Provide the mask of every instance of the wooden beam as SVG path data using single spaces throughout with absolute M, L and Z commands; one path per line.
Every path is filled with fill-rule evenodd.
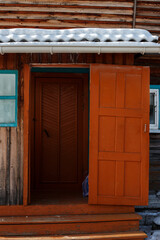
M 137 0 L 134 0 L 134 4 L 133 15 L 133 28 L 135 28 L 136 20 L 136 14 L 137 4 Z
M 29 65 L 25 64 L 24 67 L 24 155 L 23 170 L 24 168 L 23 175 L 23 205 L 27 206 L 29 199 L 29 161 L 29 97 L 30 79 L 30 69 Z

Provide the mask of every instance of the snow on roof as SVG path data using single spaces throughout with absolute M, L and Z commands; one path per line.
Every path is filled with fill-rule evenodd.
M 158 37 L 151 34 L 147 31 L 142 29 L 114 29 L 92 28 L 82 28 L 74 29 L 54 30 L 38 29 L 20 28 L 15 29 L 0 29 L 0 45 L 6 43 L 34 43 L 62 43 L 77 42 L 81 43 L 94 42 L 100 43 L 119 42 L 134 42 L 138 43 L 143 42 L 153 43 L 158 42 Z
M 160 53 L 160 45 L 158 42 L 158 36 L 154 36 L 146 30 L 140 29 L 114 29 L 92 28 L 65 29 L 59 30 L 35 29 L 25 28 L 17 28 L 13 29 L 0 29 L 0 54 L 9 53 L 51 53 L 49 54 L 58 53 L 121 53 Z

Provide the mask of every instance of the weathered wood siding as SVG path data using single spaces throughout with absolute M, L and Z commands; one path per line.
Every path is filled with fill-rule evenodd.
M 100 54 L 102 55 L 95 54 L 52 54 L 54 55 L 46 54 L 5 54 L 4 56 L 0 55 L 0 69 L 17 69 L 19 73 L 18 80 L 18 127 L 1 127 L 0 130 L 0 205 L 9 205 L 22 204 L 23 200 L 23 129 L 24 99 L 24 91 L 23 84 L 24 86 L 23 78 L 24 80 L 23 69 L 24 63 L 93 63 L 116 64 L 124 64 L 133 65 L 134 58 L 132 54 Z
M 90 27 L 119 28 L 117 27 L 126 28 L 132 28 L 133 16 L 133 4 L 134 0 L 130 0 L 126 1 L 122 0 L 114 1 L 102 0 L 98 1 L 94 0 L 33 0 L 21 0 L 17 1 L 11 0 L 4 1 L 0 1 L 0 28 L 23 27 L 50 28 L 52 29 L 57 28 L 67 28 Z
M 23 134 L 23 118 L 21 118 L 23 109 L 21 102 L 20 92 L 22 84 L 20 80 L 18 83 L 18 93 L 19 97 L 18 112 L 18 124 L 17 128 L 13 127 L 1 127 L 0 130 L 0 205 L 18 204 L 22 204 L 22 186 L 23 182 L 22 178 L 23 156 L 23 140 L 22 142 Z M 16 69 L 20 70 L 21 65 L 18 61 L 18 57 L 14 54 L 9 55 L 3 55 L 5 56 L 0 55 L 0 69 Z M 19 74 L 19 79 L 21 79 Z
M 160 189 L 160 134 L 157 134 L 153 133 L 155 134 L 150 134 L 150 176 L 149 174 L 150 180 L 150 190 L 153 191 L 151 190 L 159 191 Z M 145 55 L 147 56 L 142 56 L 135 60 L 135 64 L 137 65 L 146 66 L 150 66 L 151 76 L 150 74 L 150 79 L 151 79 L 150 83 L 156 85 L 160 85 L 160 56 L 156 55 Z
M 145 29 L 149 31 L 153 34 L 159 35 L 160 37 L 160 1 L 156 0 L 137 0 L 136 16 L 135 27 Z
M 98 1 L 94 0 L 29 0 L 21 0 L 17 1 L 13 0 L 0 0 L 0 28 L 27 27 L 46 28 L 55 29 L 66 28 L 89 27 L 118 28 L 133 28 L 131 27 L 146 29 L 155 34 L 160 35 L 160 0 L 130 0 L 126 1 L 122 0 L 113 1 L 109 0 L 102 0 Z

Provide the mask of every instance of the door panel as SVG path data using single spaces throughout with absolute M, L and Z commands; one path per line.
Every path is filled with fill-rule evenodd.
M 60 181 L 63 182 L 77 182 L 77 173 L 78 169 L 77 154 L 77 105 L 77 84 L 63 84 L 61 85 L 60 100 L 60 106 L 61 104 L 60 111 L 60 149 L 61 147 L 60 154 Z
M 91 66 L 90 95 L 90 140 L 89 179 L 89 203 L 94 204 L 136 205 L 147 204 L 148 184 L 149 154 L 149 133 L 148 129 L 149 123 L 149 67 L 111 66 L 95 64 Z M 145 123 L 147 126 L 147 131 L 144 131 Z
M 41 133 L 41 146 L 40 150 L 42 155 L 40 155 L 40 171 L 41 181 L 44 182 L 48 182 L 57 181 L 58 179 L 58 162 L 59 148 L 58 150 L 59 135 L 58 131 L 59 125 L 59 117 L 58 119 L 59 113 L 59 85 L 55 83 L 49 83 L 41 82 L 39 87 L 40 87 L 41 95 L 40 97 L 41 99 L 40 119 L 41 123 L 40 129 L 39 129 Z
M 56 184 L 62 185 L 60 184 L 69 184 L 80 185 L 82 178 L 82 164 L 83 160 L 82 139 L 83 114 L 82 111 L 82 80 L 77 79 L 57 78 L 36 78 L 36 84 L 35 101 L 36 105 L 35 138 L 35 163 L 34 172 L 36 185 L 35 189 L 48 188 L 52 189 Z

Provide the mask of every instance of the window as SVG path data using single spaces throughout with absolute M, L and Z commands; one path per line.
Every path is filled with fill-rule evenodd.
M 0 126 L 3 127 L 13 126 L 17 126 L 17 90 L 18 74 L 17 70 L 0 70 Z
M 158 130 L 160 128 L 159 123 L 159 90 L 160 86 L 157 86 L 157 88 L 153 88 L 153 85 L 150 90 L 150 130 Z M 155 85 L 154 87 L 156 87 Z

